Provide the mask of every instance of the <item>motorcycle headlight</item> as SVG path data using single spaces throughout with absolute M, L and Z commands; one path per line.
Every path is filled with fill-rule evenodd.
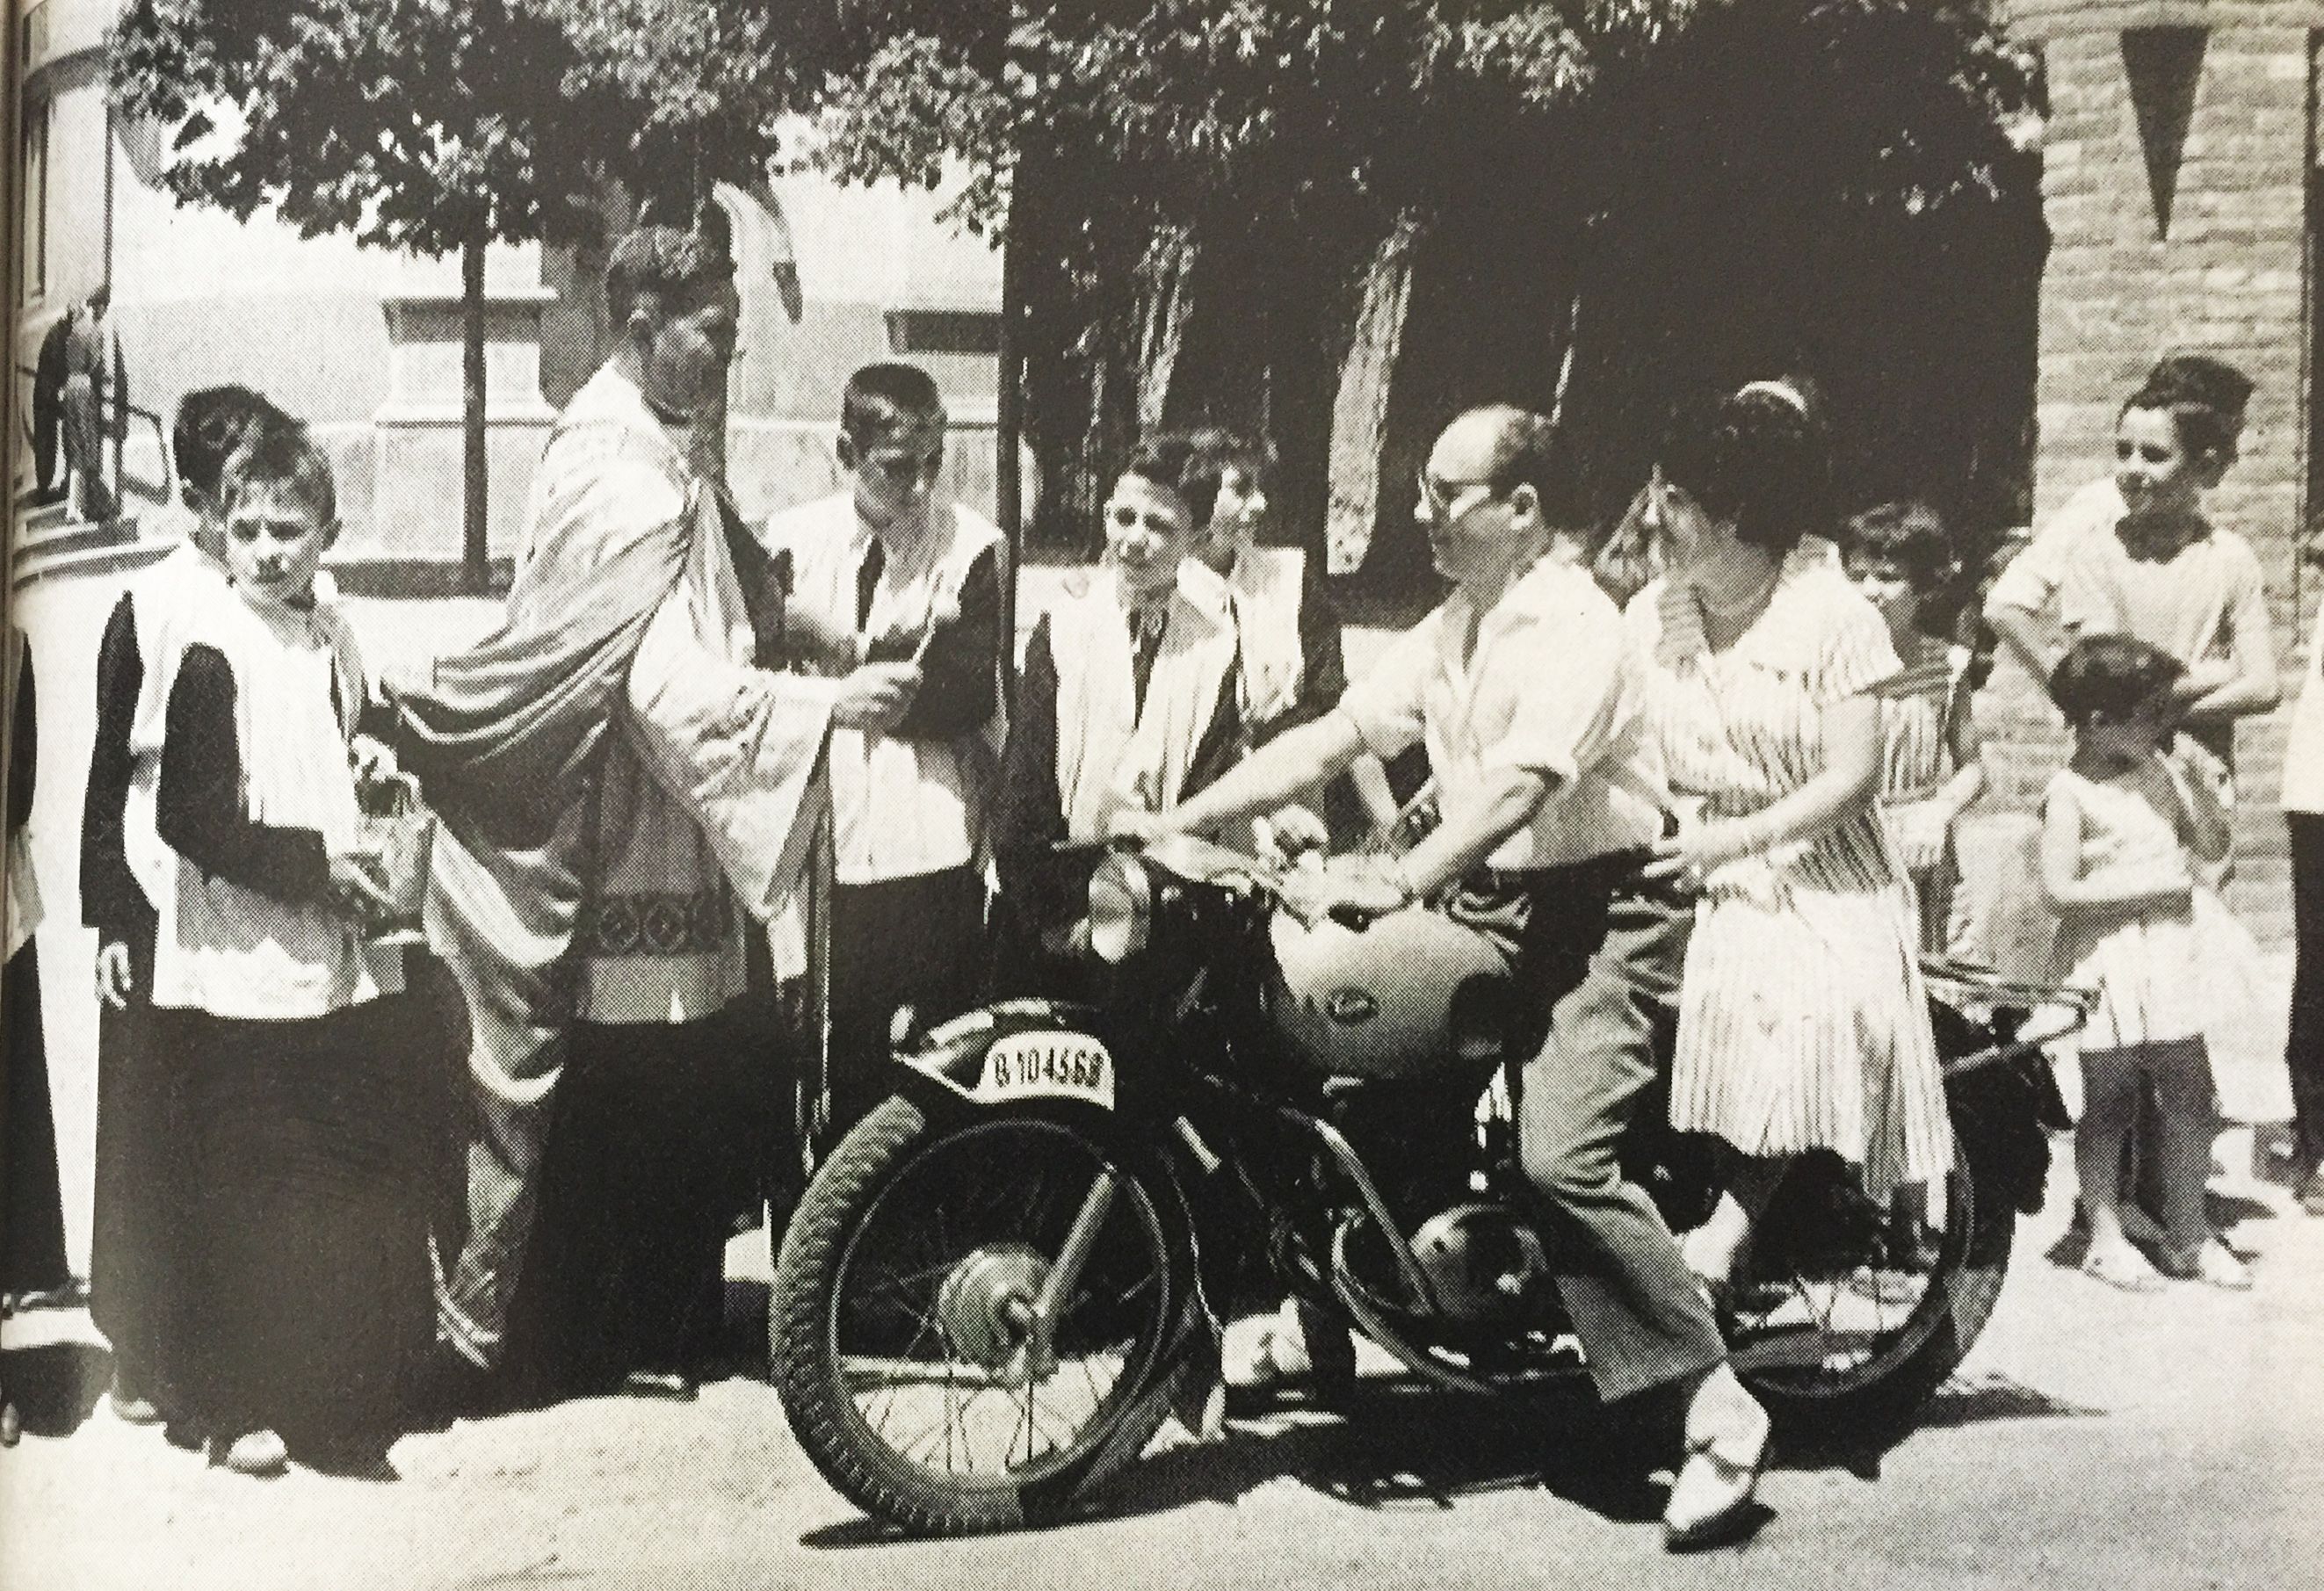
M 1143 951 L 1150 941 L 1153 913 L 1153 889 L 1149 874 L 1133 857 L 1113 854 L 1102 862 L 1093 875 L 1088 892 L 1089 943 L 1093 953 L 1107 964 L 1120 964 Z

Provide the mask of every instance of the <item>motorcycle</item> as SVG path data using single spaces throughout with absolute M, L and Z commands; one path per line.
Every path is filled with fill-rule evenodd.
M 1088 883 L 1077 993 L 1000 1001 L 901 1039 L 896 1092 L 835 1145 L 797 1208 L 779 1250 L 770 1311 L 774 1380 L 797 1439 L 829 1483 L 868 1513 L 912 1533 L 951 1536 L 1047 1522 L 1084 1511 L 1173 1413 L 1198 1428 L 1219 1389 L 1221 1320 L 1295 1297 L 1307 1316 L 1360 1330 L 1426 1384 L 1454 1393 L 1509 1398 L 1576 1386 L 1586 1367 L 1552 1280 L 1562 1232 L 1540 1209 L 1519 1166 L 1511 1093 L 1540 1034 L 1510 1016 L 1508 965 L 1491 940 L 1420 906 L 1362 923 L 1303 914 L 1286 871 L 1198 839 L 1104 851 Z M 1957 1149 L 1950 1178 L 1876 1206 L 1836 1156 L 1805 1155 L 1785 1176 L 1721 1320 L 1738 1372 L 1781 1422 L 1868 1432 L 1901 1430 L 1977 1341 L 2002 1289 L 2018 1216 L 2039 1209 L 2049 1167 L 2048 1131 L 2068 1124 L 2042 1046 L 2088 1016 L 2079 995 L 1934 962 L 1928 978 Z M 1705 1150 L 1645 1111 L 1624 1159 L 1676 1231 L 1699 1224 L 1717 1196 Z

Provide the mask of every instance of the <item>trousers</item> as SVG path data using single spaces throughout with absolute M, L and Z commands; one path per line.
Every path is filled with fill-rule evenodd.
M 1514 974 L 1521 998 L 1547 1016 L 1547 1034 L 1519 1078 L 1518 1127 L 1522 1166 L 1560 1228 L 1558 1288 L 1600 1397 L 1609 1402 L 1702 1375 L 1724 1361 L 1726 1348 L 1708 1305 L 1695 1286 L 1674 1239 L 1646 1191 L 1624 1173 L 1619 1147 L 1642 1112 L 1663 1105 L 1659 1036 L 1674 1026 L 1681 968 L 1692 920 L 1692 906 L 1635 886 L 1636 856 L 1543 870 L 1526 878 Z
M 899 1007 L 913 1005 L 925 1024 L 958 1015 L 975 993 L 983 903 L 982 881 L 973 869 L 963 868 L 867 884 L 836 886 L 833 895 L 830 949 L 830 1140 L 835 1139 L 891 1091 L 890 1024 Z
M 2297 1153 L 2301 1171 L 2310 1173 L 2324 1163 L 2324 814 L 2288 812 L 2296 952 L 2286 1058 L 2292 1091 Z

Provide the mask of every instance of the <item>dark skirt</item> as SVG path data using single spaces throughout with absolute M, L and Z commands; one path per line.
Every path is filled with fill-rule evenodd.
M 182 1131 L 174 1089 L 179 1074 L 170 1056 L 156 1053 L 150 1037 L 152 930 L 149 922 L 128 940 L 133 972 L 132 993 L 125 1008 L 99 1005 L 97 1112 L 90 1270 L 92 1319 L 112 1347 L 117 1379 L 124 1391 L 171 1405 L 165 1350 L 176 1333 L 171 1322 L 179 1292 L 175 1269 L 182 1242 L 178 1217 L 184 1207 Z
M 769 1034 L 752 1030 L 764 1007 L 752 1000 L 711 1020 L 684 1025 L 574 1025 L 543 1165 L 540 1200 L 511 1320 L 511 1364 L 547 1393 L 602 1389 L 632 1370 L 704 1370 L 724 1317 L 723 1260 L 744 1189 L 754 1188 L 770 1145 L 784 1134 L 789 1076 Z
M 186 1151 L 180 1339 L 166 1355 L 183 1410 L 215 1436 L 272 1428 L 297 1451 L 386 1439 L 399 1426 L 410 1375 L 433 1336 L 426 1235 L 425 1141 L 430 1128 L 429 1092 L 401 1000 L 391 998 L 306 1022 L 227 1021 L 189 1011 L 154 1011 L 148 1038 L 179 1074 Z
M 17 1294 L 54 1290 L 70 1280 L 63 1224 L 58 1148 L 45 1051 L 36 944 L 28 940 L 0 970 L 0 1006 L 5 1006 L 5 1119 L 0 1151 L 5 1157 L 5 1240 L 0 1240 L 0 1290 Z

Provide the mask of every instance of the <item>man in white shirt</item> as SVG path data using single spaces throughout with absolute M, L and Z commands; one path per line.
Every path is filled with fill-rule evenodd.
M 1667 799 L 1659 753 L 1646 717 L 1646 676 L 1615 608 L 1583 569 L 1547 556 L 1555 527 L 1572 516 L 1571 467 L 1545 418 L 1509 407 L 1467 412 L 1442 433 L 1422 474 L 1419 510 L 1438 568 L 1456 588 L 1324 717 L 1288 732 L 1148 828 L 1194 832 L 1277 805 L 1370 751 L 1385 758 L 1424 743 L 1440 789 L 1441 825 L 1399 860 L 1327 872 L 1314 906 L 1344 904 L 1378 915 L 1460 887 L 1453 914 L 1508 925 L 1515 941 L 1516 985 L 1549 1016 L 1547 1041 L 1523 1071 L 1520 1138 L 1525 1168 L 1567 1232 L 1562 1251 L 1582 1260 L 1557 1280 L 1600 1395 L 1609 1402 L 1661 1387 L 1686 1396 L 1688 1453 L 1665 1517 L 1671 1546 L 1699 1546 L 1742 1521 L 1767 1443 L 1768 1418 L 1731 1372 L 1716 1323 L 1649 1196 L 1624 1175 L 1617 1153 L 1625 1128 L 1655 1097 L 1655 1022 L 1674 1013 L 1691 908 L 1643 885 L 1637 869 L 1663 832 Z
M 918 663 L 921 681 L 896 716 L 834 733 L 830 747 L 835 884 L 830 919 L 829 1126 L 835 1136 L 885 1097 L 891 1019 L 904 1005 L 935 1018 L 955 1014 L 971 998 L 985 903 L 979 859 L 996 765 L 1003 622 L 1002 536 L 987 519 L 938 493 L 947 418 L 934 381 L 914 366 L 881 363 L 855 372 L 844 393 L 837 455 L 849 477 L 847 490 L 778 515 L 766 528 L 767 547 L 791 566 L 786 623 L 804 621 L 838 643 L 795 662 L 844 674 L 889 664 Z

